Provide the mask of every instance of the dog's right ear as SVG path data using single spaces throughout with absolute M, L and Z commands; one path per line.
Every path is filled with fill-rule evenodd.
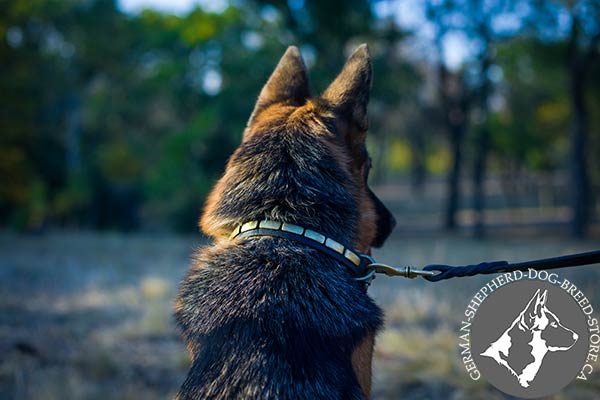
M 289 46 L 265 85 L 261 91 L 256 103 L 255 107 L 247 123 L 247 127 L 251 127 L 256 120 L 260 113 L 270 106 L 277 103 L 284 103 L 288 105 L 300 106 L 303 105 L 310 95 L 309 90 L 309 82 L 305 65 L 302 58 L 301 54 L 296 46 Z M 244 137 L 249 132 L 247 128 Z
M 371 57 L 367 44 L 361 44 L 348 59 L 340 73 L 326 90 L 321 97 L 327 101 L 333 108 L 336 113 L 350 123 L 356 124 L 361 131 L 366 131 L 368 128 L 367 109 L 372 83 L 372 74 Z
M 547 288 L 542 294 L 538 293 L 536 298 L 534 311 L 535 315 L 539 317 L 543 315 L 543 311 L 542 309 L 546 306 L 547 296 Z

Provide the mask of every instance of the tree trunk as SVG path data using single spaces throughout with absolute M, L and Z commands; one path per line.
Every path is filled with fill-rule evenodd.
M 581 238 L 585 236 L 587 232 L 589 213 L 589 185 L 586 164 L 586 153 L 585 148 L 586 144 L 587 126 L 588 116 L 584 96 L 585 66 L 581 57 L 577 56 L 571 61 L 570 74 L 570 86 L 571 96 L 572 118 L 570 137 L 570 159 L 571 191 L 570 189 L 572 214 L 571 225 L 571 234 L 577 238 Z
M 450 74 L 441 60 L 438 68 L 439 90 L 443 117 L 450 144 L 452 161 L 452 164 L 447 176 L 446 185 L 446 195 L 443 219 L 444 228 L 451 231 L 457 228 L 456 215 L 459 207 L 461 195 L 460 179 L 463 160 L 462 147 L 463 149 L 463 139 L 465 135 L 467 119 L 466 117 L 469 103 L 465 91 L 464 82 L 462 76 L 458 75 L 453 77 L 457 81 L 451 83 Z
M 81 170 L 81 101 L 79 96 L 74 88 L 69 95 L 67 100 L 66 121 L 66 162 L 69 179 L 75 174 L 79 173 Z
M 485 181 L 487 169 L 487 157 L 489 150 L 489 132 L 487 126 L 482 126 L 478 133 L 473 175 L 473 208 L 475 220 L 473 227 L 473 235 L 477 238 L 483 238 L 485 235 L 484 216 L 485 202 Z
M 591 37 L 586 48 L 580 49 L 578 44 L 580 37 L 580 22 L 574 17 L 569 40 L 568 55 L 568 67 L 570 83 L 571 109 L 570 152 L 570 197 L 572 214 L 571 221 L 571 235 L 577 238 L 582 238 L 586 236 L 590 217 L 590 186 L 587 171 L 586 141 L 588 126 L 588 113 L 585 101 L 585 92 L 586 74 L 596 52 L 596 48 L 600 39 L 600 31 Z
M 473 178 L 473 208 L 474 216 L 473 235 L 477 238 L 483 238 L 485 234 L 484 220 L 485 198 L 485 186 L 487 159 L 489 151 L 489 137 L 490 133 L 487 125 L 489 113 L 488 102 L 491 83 L 488 77 L 489 69 L 491 62 L 489 51 L 489 44 L 487 44 L 481 59 L 480 78 L 482 80 L 479 95 L 479 106 L 481 114 L 481 123 L 476 136 L 474 165 Z
M 426 179 L 425 148 L 425 142 L 423 133 L 418 129 L 412 129 L 410 131 L 411 157 L 412 155 L 411 170 L 411 186 L 414 193 L 421 197 L 423 193 L 424 184 Z
M 447 178 L 447 193 L 444 220 L 444 227 L 448 230 L 453 230 L 457 228 L 456 215 L 460 201 L 460 178 L 462 166 L 462 145 L 464 133 L 464 124 L 454 124 L 448 126 L 450 137 L 450 141 L 452 157 L 452 165 Z

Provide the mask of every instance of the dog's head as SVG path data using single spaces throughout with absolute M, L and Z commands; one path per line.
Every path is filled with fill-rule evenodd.
M 311 97 L 306 69 L 298 49 L 292 46 L 284 54 L 259 96 L 244 133 L 243 143 L 230 160 L 225 174 L 209 197 L 201 222 L 203 232 L 215 237 L 228 234 L 235 226 L 232 216 L 227 216 L 219 204 L 223 202 L 227 187 L 241 184 L 240 174 L 245 174 L 246 180 L 255 178 L 247 173 L 248 167 L 238 168 L 245 156 L 250 153 L 264 135 L 278 135 L 287 141 L 291 135 L 296 142 L 305 142 L 317 155 L 317 147 L 326 149 L 329 158 L 333 159 L 343 174 L 342 183 L 355 202 L 345 206 L 358 209 L 355 226 L 354 245 L 357 250 L 365 252 L 372 246 L 377 247 L 382 245 L 395 225 L 395 220 L 389 211 L 370 189 L 367 182 L 371 163 L 365 144 L 368 129 L 367 106 L 371 89 L 372 75 L 370 55 L 366 45 L 361 45 L 348 59 L 341 72 L 321 96 Z M 306 174 L 330 175 L 331 171 L 315 168 L 315 161 L 309 161 L 311 150 L 305 160 L 299 159 L 297 152 L 290 150 L 289 159 L 299 165 L 306 161 Z M 275 171 L 271 171 L 271 182 L 279 178 Z M 264 161 L 266 166 L 269 154 L 265 147 Z M 314 204 L 313 213 L 319 213 L 319 204 Z M 268 185 L 267 178 L 260 180 L 260 184 Z M 260 168 L 260 164 L 253 164 L 253 169 Z M 259 185 L 259 178 L 256 178 L 255 187 Z M 316 140 L 320 146 L 313 146 Z
M 547 290 L 542 291 L 538 289 L 528 304 L 521 317 L 521 326 L 528 328 L 528 330 L 541 332 L 541 336 L 544 340 L 549 351 L 565 351 L 570 349 L 578 340 L 578 334 L 573 331 L 562 324 L 557 316 L 547 308 Z

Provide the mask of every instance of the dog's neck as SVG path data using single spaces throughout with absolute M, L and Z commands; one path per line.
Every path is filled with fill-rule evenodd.
M 534 379 L 542 364 L 544 358 L 548 352 L 548 348 L 545 340 L 541 336 L 542 331 L 536 330 L 532 330 L 532 340 L 528 343 L 531 347 L 531 355 L 535 359 L 524 368 L 518 378 L 523 387 L 528 387 L 530 382 Z
M 305 134 L 302 141 L 295 140 L 294 133 L 279 131 L 253 136 L 240 146 L 233 156 L 226 174 L 219 182 L 220 190 L 216 190 L 214 198 L 209 198 L 208 213 L 203 216 L 202 225 L 204 230 L 221 232 L 226 237 L 235 227 L 252 220 L 276 220 L 304 226 L 351 245 L 355 243 L 359 217 L 355 190 L 352 186 L 350 178 L 331 155 L 329 148 L 318 139 Z
M 233 230 L 230 236 L 230 240 L 246 240 L 251 238 L 270 237 L 276 237 L 283 238 L 304 244 L 321 252 L 342 264 L 354 275 L 354 279 L 364 281 L 368 286 L 371 280 L 372 272 L 369 274 L 368 267 L 374 263 L 373 258 L 367 254 L 362 254 L 344 243 L 341 243 L 316 231 L 297 225 L 283 222 L 268 220 L 260 221 L 249 221 L 239 226 Z

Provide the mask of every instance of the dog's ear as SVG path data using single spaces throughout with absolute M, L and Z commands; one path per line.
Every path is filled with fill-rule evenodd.
M 547 299 L 547 289 L 542 293 L 537 295 L 535 305 L 535 313 L 534 315 L 538 316 L 538 317 L 543 315 L 543 308 L 545 308 Z
M 356 124 L 360 130 L 365 131 L 368 129 L 367 109 L 372 83 L 372 73 L 371 58 L 367 44 L 361 44 L 349 58 L 340 73 L 326 90 L 321 97 L 329 103 L 337 114 L 351 124 Z
M 519 327 L 524 331 L 530 329 L 533 318 L 537 315 L 538 304 L 540 297 L 540 289 L 538 289 L 529 301 L 527 305 L 521 314 Z
M 544 309 L 546 305 L 547 294 L 547 290 L 543 290 L 545 291 L 541 293 L 541 289 L 538 289 L 532 298 L 529 302 L 524 313 L 525 321 L 530 321 L 530 320 L 542 317 L 544 314 Z M 530 324 L 525 324 L 528 326 Z
M 284 103 L 297 106 L 303 105 L 310 95 L 309 90 L 309 83 L 306 68 L 299 50 L 296 46 L 289 46 L 265 85 L 262 89 L 257 100 L 255 107 L 246 126 L 250 127 L 256 119 L 260 112 L 272 105 L 278 103 Z

